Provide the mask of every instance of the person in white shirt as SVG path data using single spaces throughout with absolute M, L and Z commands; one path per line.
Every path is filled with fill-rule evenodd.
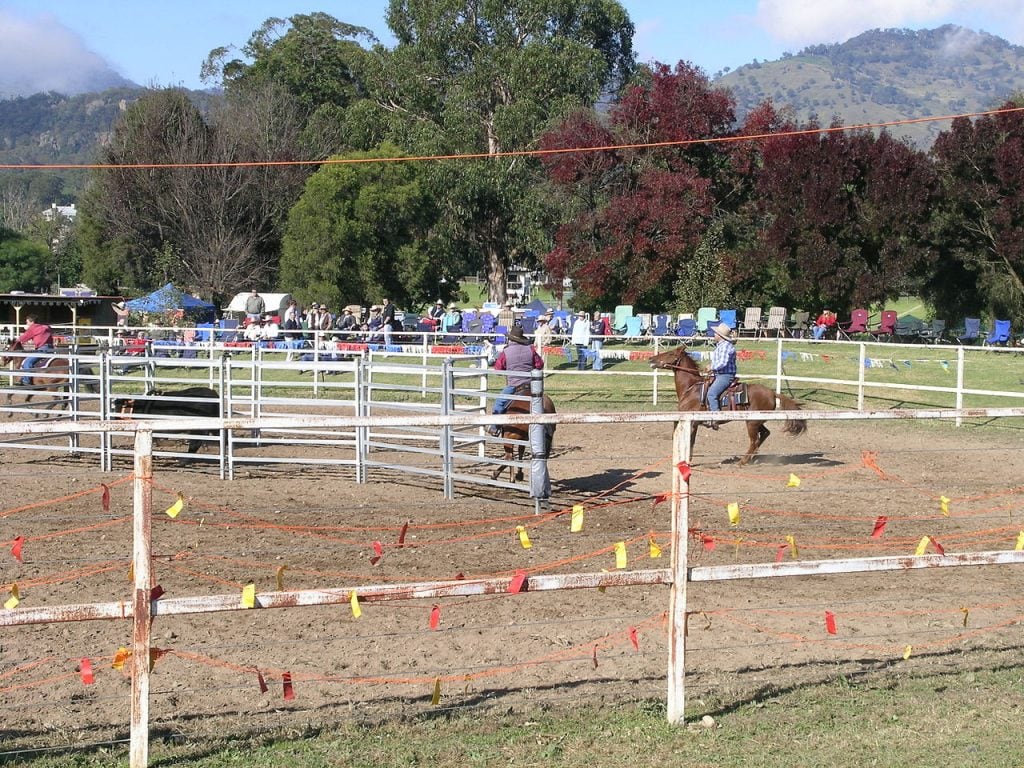
M 572 327 L 570 339 L 571 344 L 575 346 L 578 355 L 577 370 L 585 370 L 586 366 L 586 353 L 591 340 L 590 324 L 586 312 L 580 311 L 576 313 L 576 319 Z
M 265 315 L 264 322 L 262 328 L 262 340 L 275 341 L 281 337 L 280 327 L 274 320 L 273 315 Z

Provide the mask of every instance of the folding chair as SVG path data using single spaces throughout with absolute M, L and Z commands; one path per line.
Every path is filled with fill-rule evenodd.
M 630 317 L 626 319 L 626 323 L 624 335 L 627 339 L 633 339 L 640 338 L 641 334 L 641 319 L 638 317 Z
M 994 327 L 984 341 L 984 345 L 989 346 L 997 345 L 1006 346 L 1011 342 L 1011 320 L 1002 320 L 996 319 L 994 322 Z
M 739 330 L 740 335 L 748 335 L 759 336 L 761 332 L 762 314 L 762 307 L 746 307 L 744 317 Z
M 837 334 L 849 341 L 852 334 L 867 334 L 868 311 L 865 309 L 856 309 L 851 312 L 851 319 L 847 324 L 837 324 Z
M 878 339 L 884 336 L 891 342 L 896 331 L 897 317 L 897 312 L 892 310 L 886 310 L 881 312 L 879 327 L 870 329 L 869 332 L 874 338 Z
M 710 326 L 717 323 L 718 313 L 717 308 L 711 307 L 702 307 L 698 309 L 696 317 L 696 329 L 698 334 L 704 335 Z
M 930 324 L 919 332 L 918 336 L 923 342 L 939 343 L 945 341 L 944 337 L 946 322 L 942 319 L 933 319 Z
M 981 336 L 981 322 L 979 318 L 964 318 L 964 327 L 956 336 L 957 341 L 960 345 L 976 342 Z
M 720 309 L 718 313 L 719 322 L 724 322 L 731 328 L 736 331 L 737 327 L 737 311 L 733 309 Z
M 654 317 L 653 320 L 652 335 L 656 337 L 665 336 L 669 334 L 669 329 L 670 315 L 660 314 Z
M 692 339 L 697 335 L 697 330 L 696 321 L 691 318 L 684 318 L 679 321 L 676 331 L 676 335 L 681 338 Z
M 809 312 L 805 311 L 793 312 L 790 319 L 789 328 L 790 335 L 794 338 L 803 338 L 807 331 L 809 326 Z
M 764 325 L 764 331 L 765 335 L 771 333 L 777 336 L 782 336 L 785 330 L 787 311 L 785 307 L 771 307 Z
M 613 319 L 611 324 L 613 332 L 617 334 L 624 334 L 626 330 L 626 323 L 627 319 L 633 316 L 633 305 L 620 305 L 615 308 Z

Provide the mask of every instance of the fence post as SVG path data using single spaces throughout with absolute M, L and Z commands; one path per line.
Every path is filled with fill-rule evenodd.
M 957 371 L 955 408 L 960 409 L 963 407 L 964 393 L 965 352 L 964 347 L 960 344 L 957 351 Z M 962 418 L 958 415 L 955 420 L 955 426 L 959 427 L 962 426 Z
M 233 386 L 231 362 L 232 358 L 230 353 L 226 352 L 220 356 L 219 364 L 220 417 L 229 419 L 232 414 L 232 392 Z M 219 461 L 220 479 L 234 479 L 234 453 L 233 436 L 230 430 L 220 429 L 220 456 Z
M 370 410 L 368 401 L 369 396 L 367 371 L 369 364 L 366 358 L 361 356 L 356 362 L 354 386 L 355 390 L 355 412 L 358 417 L 368 417 Z M 356 465 L 355 472 L 357 484 L 367 483 L 367 470 L 366 463 L 368 456 L 369 426 L 358 426 L 355 431 Z
M 865 382 L 866 376 L 865 366 L 866 358 L 866 346 L 862 341 L 859 345 L 859 360 L 858 383 L 858 387 L 857 410 L 864 411 Z
M 535 499 L 535 513 L 539 514 L 541 503 L 550 501 L 551 485 L 548 470 L 548 431 L 553 425 L 531 423 L 529 429 L 531 456 L 530 485 L 530 496 Z M 530 409 L 531 415 L 544 414 L 544 371 L 534 369 L 531 373 L 530 389 L 531 393 L 531 402 Z
M 452 455 L 453 427 L 445 424 L 440 431 L 442 467 L 443 473 L 444 499 L 449 500 L 454 499 L 454 482 L 452 477 L 453 467 Z M 450 357 L 443 361 L 442 370 L 441 414 L 447 416 L 453 412 L 454 396 L 454 380 L 453 361 Z
M 152 430 L 140 430 L 135 433 L 134 466 L 133 528 L 133 555 L 134 587 L 132 603 L 133 637 L 131 661 L 131 695 L 130 768 L 143 768 L 148 764 L 149 742 L 149 712 L 152 576 L 151 567 L 152 463 Z
M 689 466 L 691 458 L 691 446 L 690 439 L 693 421 L 690 417 L 676 423 L 673 437 L 672 466 L 672 491 L 671 562 L 672 580 L 669 611 L 667 717 L 670 724 L 681 725 L 685 724 L 685 647 L 687 615 Z

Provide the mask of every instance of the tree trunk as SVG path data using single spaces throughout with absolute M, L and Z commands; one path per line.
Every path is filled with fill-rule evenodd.
M 498 240 L 491 239 L 486 248 L 486 260 L 487 292 L 489 300 L 503 305 L 507 300 L 507 267 L 504 255 L 503 243 Z

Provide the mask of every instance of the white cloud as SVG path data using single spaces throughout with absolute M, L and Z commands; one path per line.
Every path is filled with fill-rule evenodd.
M 758 0 L 757 21 L 773 37 L 786 44 L 799 45 L 844 41 L 868 29 L 879 28 L 915 28 L 930 27 L 951 22 L 997 34 L 1017 43 L 1023 42 L 1017 36 L 1024 31 L 1024 8 L 1019 0 Z
M 20 16 L 9 11 L 0 10 L 0 97 L 27 95 L 51 90 L 69 94 L 95 90 L 117 84 L 119 77 L 102 57 L 87 48 L 81 38 L 48 14 L 29 17 Z

